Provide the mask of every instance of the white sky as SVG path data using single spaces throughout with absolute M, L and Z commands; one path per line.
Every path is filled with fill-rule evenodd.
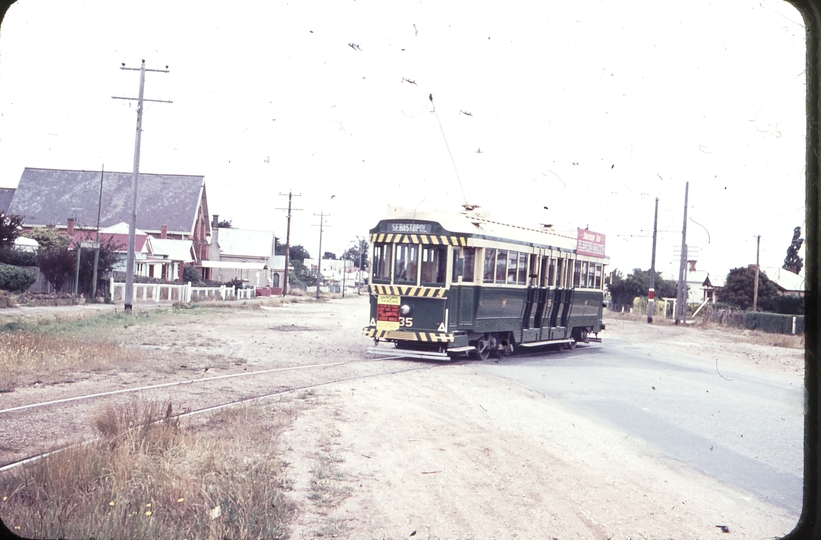
M 320 212 L 328 213 L 322 251 L 341 252 L 385 216 L 387 205 L 439 204 L 456 210 L 465 201 L 436 116 L 442 124 L 467 200 L 490 210 L 495 218 L 528 226 L 547 222 L 569 230 L 581 225 L 605 234 L 613 268 L 649 268 L 654 197 L 660 197 L 657 267 L 668 278 L 678 277 L 675 247 L 680 244 L 685 181 L 690 181 L 689 215 L 688 244 L 699 247 L 698 268 L 717 274 L 755 262 L 755 235 L 761 235 L 761 264 L 781 266 L 795 226 L 804 226 L 804 28 L 799 14 L 783 0 L 693 1 L 683 5 L 631 0 L 553 2 L 443 0 L 416 2 L 366 0 L 279 2 L 21 0 L 11 7 L 0 29 L 0 187 L 16 187 L 24 167 L 132 171 L 136 105 L 110 96 L 137 96 L 139 72 L 119 70 L 121 64 L 171 69 L 146 75 L 145 98 L 173 100 L 173 104 L 150 103 L 145 106 L 140 170 L 146 173 L 205 174 L 210 211 L 245 229 L 272 230 L 284 240 L 288 189 L 303 196 L 296 198 L 291 240 L 318 256 Z

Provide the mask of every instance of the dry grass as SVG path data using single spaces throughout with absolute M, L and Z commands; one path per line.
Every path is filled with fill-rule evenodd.
M 17 385 L 38 382 L 49 384 L 75 380 L 79 372 L 117 369 L 161 361 L 165 355 L 156 352 L 136 349 L 112 342 L 80 340 L 65 334 L 46 334 L 25 330 L 0 333 L 0 392 L 11 392 Z
M 283 494 L 285 481 L 278 456 L 277 439 L 283 427 L 290 422 L 292 411 L 284 412 L 280 404 L 258 405 L 233 408 L 212 415 L 195 426 L 184 427 L 174 414 L 170 403 L 135 402 L 125 406 L 108 406 L 99 411 L 94 423 L 102 436 L 98 441 L 61 452 L 0 475 L 0 512 L 7 526 L 25 537 L 199 539 L 247 538 L 287 538 L 287 521 L 292 515 L 293 507 Z

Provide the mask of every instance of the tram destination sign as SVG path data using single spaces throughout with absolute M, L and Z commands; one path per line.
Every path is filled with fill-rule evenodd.
M 605 257 L 605 235 L 584 229 L 578 228 L 577 243 L 576 250 L 578 254 L 596 257 Z
M 388 232 L 395 233 L 418 234 L 430 234 L 432 231 L 432 225 L 430 224 L 403 222 L 387 224 Z

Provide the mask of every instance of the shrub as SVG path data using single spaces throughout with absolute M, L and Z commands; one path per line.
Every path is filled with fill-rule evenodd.
M 776 304 L 776 311 L 777 313 L 793 315 L 804 315 L 804 298 L 799 296 L 793 296 L 781 295 L 777 297 Z
M 0 248 L 0 263 L 2 263 L 14 266 L 37 266 L 37 255 L 35 251 L 30 251 L 18 249 L 11 247 Z
M 749 329 L 758 330 L 771 333 L 776 333 L 791 334 L 793 318 L 796 318 L 796 333 L 803 333 L 804 325 L 804 317 L 771 313 L 757 312 L 748 312 L 744 314 L 744 326 Z
M 35 282 L 36 278 L 35 273 L 11 265 L 0 263 L 0 289 L 17 292 L 21 292 L 26 290 Z
M 183 273 L 183 282 L 190 282 L 193 284 L 199 283 L 201 280 L 200 275 L 196 268 L 192 266 L 185 266 Z

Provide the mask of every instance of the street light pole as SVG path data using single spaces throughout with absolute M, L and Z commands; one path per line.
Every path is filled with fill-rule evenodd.
M 754 289 L 753 306 L 752 308 L 755 313 L 757 311 L 757 307 L 759 284 L 759 276 L 760 268 L 759 263 L 760 241 L 761 235 L 757 235 L 757 248 L 756 259 L 755 274 Z
M 681 322 L 686 322 L 686 305 L 687 291 L 685 278 L 687 255 L 686 230 L 687 224 L 687 210 L 688 204 L 689 182 L 686 182 L 685 191 L 685 196 L 683 220 L 680 267 L 677 296 L 675 325 Z
M 648 301 L 647 322 L 649 323 L 653 323 L 654 309 L 654 300 L 655 292 L 654 288 L 655 284 L 655 265 L 656 251 L 657 231 L 658 203 L 659 199 L 655 198 L 655 203 L 654 224 L 653 231 L 652 254 L 649 281 Z

